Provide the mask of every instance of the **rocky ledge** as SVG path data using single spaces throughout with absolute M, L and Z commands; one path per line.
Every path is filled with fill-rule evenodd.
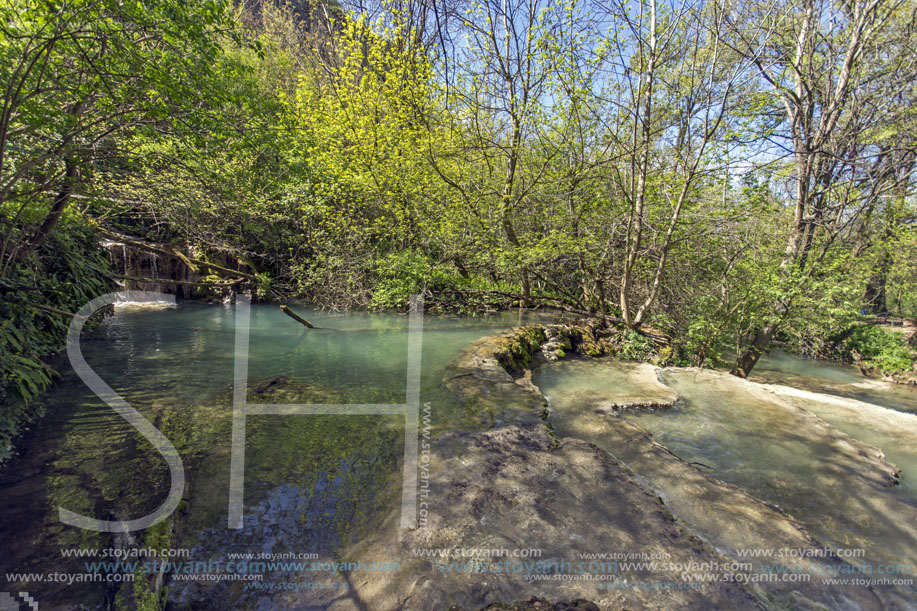
M 614 351 L 613 340 L 596 335 L 590 326 L 526 326 L 472 343 L 451 363 L 443 382 L 477 417 L 478 429 L 444 434 L 429 441 L 429 455 L 421 470 L 421 524 L 396 536 L 400 513 L 394 510 L 376 532 L 347 551 L 351 560 L 367 562 L 404 558 L 398 575 L 363 573 L 352 575 L 352 596 L 371 609 L 612 609 L 635 608 L 674 609 L 823 609 L 827 608 L 910 609 L 906 596 L 893 589 L 830 585 L 814 574 L 809 582 L 762 580 L 762 559 L 736 557 L 735 547 L 810 550 L 816 560 L 798 559 L 801 572 L 812 562 L 842 568 L 847 566 L 783 511 L 715 479 L 673 455 L 640 427 L 612 415 L 622 404 L 606 411 L 614 453 L 577 438 L 557 439 L 549 423 L 545 400 L 531 381 L 531 368 L 568 352 L 607 354 Z M 654 404 L 670 404 L 678 398 L 662 384 L 648 395 Z M 455 550 L 507 550 L 508 556 L 455 556 Z M 694 508 L 691 521 L 680 518 L 677 505 L 688 501 Z M 628 558 L 658 562 L 626 567 L 611 559 Z M 722 580 L 693 579 L 691 570 L 717 573 Z M 724 577 L 739 559 L 746 563 L 739 578 Z M 451 550 L 448 556 L 439 556 L 437 550 Z

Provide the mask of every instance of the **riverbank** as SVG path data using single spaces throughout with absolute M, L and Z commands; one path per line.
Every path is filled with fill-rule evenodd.
M 444 608 L 451 603 L 470 610 L 535 594 L 553 601 L 591 600 L 601 608 L 652 607 L 661 609 L 725 607 L 734 608 L 830 608 L 843 598 L 863 609 L 907 608 L 908 593 L 899 589 L 840 586 L 820 574 L 848 573 L 853 567 L 820 541 L 787 512 L 706 474 L 703 467 L 680 459 L 641 428 L 617 416 L 629 410 L 671 408 L 678 400 L 676 393 L 656 380 L 657 370 L 648 364 L 630 366 L 623 389 L 599 398 L 579 395 L 569 400 L 593 406 L 591 416 L 559 422 L 533 380 L 532 371 L 568 355 L 621 351 L 618 345 L 591 326 L 571 325 L 530 325 L 471 343 L 449 366 L 442 382 L 477 416 L 480 430 L 448 434 L 433 439 L 424 498 L 430 520 L 398 541 L 382 536 L 361 542 L 352 550 L 353 558 L 374 557 L 382 553 L 410 555 L 412 550 L 471 546 L 484 540 L 497 549 L 537 543 L 554 564 L 544 567 L 545 579 L 492 570 L 493 562 L 478 562 L 471 576 L 453 564 L 419 558 L 409 565 L 408 574 L 395 583 L 369 578 L 359 589 L 361 598 L 383 608 L 410 607 L 414 601 L 431 600 Z M 879 499 L 898 478 L 898 470 L 875 449 L 858 442 L 798 409 L 797 430 L 830 437 L 846 448 L 843 467 L 864 483 L 863 495 Z M 609 549 L 671 559 L 669 563 L 650 563 L 607 577 L 605 582 L 574 561 L 598 557 Z M 808 549 L 811 557 L 786 562 L 791 573 L 816 577 L 805 583 L 768 580 L 774 563 L 747 550 Z M 671 573 L 671 566 L 737 567 L 748 577 L 684 587 L 686 572 Z M 703 372 L 750 389 L 758 385 L 725 375 Z M 671 585 L 650 592 L 639 587 L 647 583 Z
M 682 395 L 660 370 L 692 378 L 732 403 L 748 403 L 749 414 L 736 414 L 737 425 L 754 424 L 755 411 L 780 417 L 744 434 L 758 444 L 771 437 L 795 444 L 791 453 L 806 458 L 807 443 L 832 452 L 812 474 L 810 497 L 824 503 L 826 491 L 843 489 L 874 507 L 838 503 L 824 527 L 851 536 L 850 521 L 898 516 L 906 506 L 888 496 L 897 468 L 874 450 L 775 400 L 757 384 L 709 370 L 658 368 L 666 346 L 595 321 L 558 322 L 533 312 L 476 317 L 429 316 L 424 322 L 418 467 L 418 523 L 414 529 L 400 529 L 403 422 L 390 416 L 280 415 L 251 417 L 247 427 L 245 525 L 241 532 L 226 527 L 237 309 L 186 303 L 179 309 L 119 308 L 82 347 L 91 366 L 174 443 L 187 469 L 187 484 L 179 510 L 168 524 L 132 539 L 83 533 L 58 523 L 58 506 L 89 515 L 135 518 L 150 510 L 168 489 L 168 475 L 160 458 L 68 371 L 53 394 L 55 426 L 31 430 L 31 450 L 0 474 L 2 534 L 14 551 L 2 564 L 5 571 L 85 571 L 82 558 L 61 559 L 61 548 L 137 548 L 154 535 L 202 562 L 227 562 L 233 554 L 315 553 L 323 566 L 399 565 L 396 571 L 351 570 L 323 576 L 348 591 L 257 591 L 243 583 L 181 579 L 168 573 L 145 577 L 137 590 L 85 583 L 72 587 L 20 583 L 12 586 L 58 602 L 158 595 L 166 605 L 198 604 L 203 609 L 238 608 L 317 606 L 336 609 L 417 607 L 429 600 L 470 610 L 537 597 L 570 606 L 585 600 L 600 607 L 726 608 L 829 605 L 833 591 L 865 608 L 903 608 L 894 588 L 837 590 L 823 583 L 767 582 L 758 577 L 783 565 L 746 552 L 778 544 L 819 554 L 786 570 L 842 572 L 854 566 L 836 553 L 839 543 L 825 538 L 794 510 L 713 474 L 722 464 L 682 453 L 633 419 L 646 414 L 681 416 L 694 400 L 690 388 Z M 404 400 L 408 318 L 392 313 L 338 313 L 295 308 L 317 328 L 307 329 L 270 304 L 252 305 L 250 332 L 250 403 L 397 403 Z M 539 557 L 475 558 L 492 564 L 469 564 L 434 550 L 538 548 Z M 742 564 L 733 581 L 684 582 L 689 567 L 724 567 Z M 316 582 L 315 571 L 292 568 L 263 573 L 265 584 Z M 615 568 L 609 550 L 672 563 Z M 554 392 L 545 376 L 569 385 L 598 378 L 601 384 Z M 516 559 L 543 563 L 508 567 L 491 562 Z M 895 531 L 874 529 L 881 541 L 895 540 Z M 908 547 L 913 538 L 905 532 L 896 545 Z M 796 478 L 795 468 L 781 474 L 787 483 Z

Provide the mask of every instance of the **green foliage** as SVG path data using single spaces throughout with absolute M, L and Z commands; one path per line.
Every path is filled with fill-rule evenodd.
M 876 367 L 885 373 L 892 373 L 912 370 L 914 362 L 914 358 L 904 339 L 900 334 L 875 326 L 858 323 L 841 347 L 840 355 L 847 360 L 853 360 L 854 351 L 865 357 L 864 364 L 871 367 Z
M 659 349 L 656 355 L 652 360 L 653 364 L 662 367 L 676 364 L 677 360 L 674 348 L 670 346 L 664 346 Z
M 376 269 L 379 279 L 375 286 L 370 303 L 370 307 L 378 309 L 396 307 L 401 307 L 406 304 L 412 295 L 423 293 L 426 289 L 432 266 L 428 260 L 420 254 L 410 251 L 405 251 L 400 253 L 392 253 L 376 262 Z
M 82 271 L 80 281 L 62 284 L 50 248 L 81 230 L 73 223 L 41 245 L 34 237 L 53 219 L 56 207 L 85 206 L 82 212 L 108 227 L 157 242 L 189 246 L 217 264 L 237 264 L 256 278 L 250 287 L 260 300 L 282 292 L 333 307 L 402 308 L 412 294 L 425 293 L 430 307 L 466 311 L 520 305 L 519 292 L 576 308 L 618 314 L 639 311 L 673 338 L 670 362 L 718 366 L 729 349 L 741 353 L 757 330 L 772 323 L 799 353 L 824 354 L 854 321 L 866 282 L 878 269 L 886 274 L 889 302 L 900 313 L 916 313 L 914 203 L 888 179 L 866 194 L 856 178 L 851 183 L 845 171 L 811 188 L 802 235 L 790 192 L 797 166 L 776 160 L 768 168 L 735 173 L 737 157 L 788 135 L 779 96 L 743 55 L 741 29 L 756 23 L 726 23 L 708 11 L 659 11 L 659 36 L 647 30 L 655 20 L 637 19 L 629 6 L 593 7 L 577 2 L 509 4 L 486 0 L 469 7 L 451 26 L 464 42 L 444 57 L 410 7 L 381 1 L 371 14 L 345 13 L 332 3 L 329 19 L 259 2 L 258 14 L 223 0 L 0 0 L 0 89 L 7 90 L 0 123 L 0 281 L 12 287 L 34 283 L 36 302 L 57 307 L 92 295 L 98 270 Z M 6 389 L 23 405 L 50 380 L 40 358 L 52 350 L 65 322 L 19 298 L 6 302 L 0 343 L 11 357 L 4 359 Z M 870 150 L 913 150 L 913 113 L 829 139 L 855 148 L 857 159 L 811 165 L 828 170 L 850 165 L 849 177 L 861 176 L 858 158 Z M 896 24 L 875 40 L 895 43 L 875 68 L 858 54 L 857 79 L 900 72 L 883 63 L 905 53 L 908 29 Z M 645 359 L 653 352 L 644 337 L 631 332 L 618 338 L 623 358 Z M 802 15 L 785 21 L 786 32 L 760 33 L 762 45 L 780 44 Z M 899 367 L 901 354 L 888 346 L 868 358 Z M 878 168 L 867 176 L 895 176 L 902 168 Z M 649 58 L 651 38 L 668 41 Z M 837 129 L 850 127 L 846 108 Z M 89 261 L 89 244 L 75 258 Z
M 269 275 L 265 273 L 258 273 L 256 277 L 258 281 L 255 287 L 255 294 L 258 299 L 262 301 L 269 299 L 271 286 L 271 279 Z
M 158 592 L 153 592 L 152 581 L 156 576 L 148 575 L 144 563 L 140 563 L 134 574 L 133 588 L 134 600 L 137 611 L 159 611 L 165 608 L 165 603 L 169 588 L 163 588 Z M 143 547 L 160 550 L 172 547 L 172 532 L 174 518 L 170 518 L 160 522 L 143 532 Z
M 654 346 L 648 338 L 633 330 L 623 329 L 619 331 L 615 340 L 615 355 L 623 359 L 630 360 L 645 361 L 650 359 L 654 354 Z
M 442 294 L 453 288 L 467 288 L 479 283 L 475 283 L 462 277 L 452 266 L 440 265 L 421 254 L 413 251 L 403 251 L 387 255 L 376 262 L 375 271 L 376 276 L 372 297 L 369 304 L 371 308 L 381 309 L 405 307 L 411 296 L 431 292 L 435 294 Z
M 42 414 L 42 407 L 35 400 L 51 382 L 54 372 L 43 360 L 62 348 L 69 323 L 68 317 L 37 308 L 35 304 L 48 306 L 73 313 L 97 296 L 110 290 L 109 262 L 104 252 L 99 248 L 97 236 L 78 217 L 66 217 L 47 242 L 16 269 L 16 275 L 0 280 L 0 388 L 0 461 L 8 458 L 12 448 L 12 441 L 28 423 Z
M 72 0 L 62 3 L 33 0 L 0 0 L 0 82 L 4 91 L 3 104 L 4 119 L 0 126 L 0 204 L 15 200 L 19 208 L 17 221 L 22 221 L 27 207 L 43 208 L 54 194 L 64 194 L 63 205 L 75 182 L 89 181 L 95 172 L 119 169 L 117 159 L 126 138 L 135 133 L 157 134 L 178 131 L 199 138 L 214 118 L 213 111 L 225 97 L 226 87 L 212 87 L 213 65 L 221 50 L 215 35 L 218 29 L 231 33 L 228 3 L 213 0 L 122 2 L 111 0 Z M 3 251 L 11 245 L 4 240 Z
M 886 279 L 887 303 L 889 311 L 902 316 L 917 318 L 917 284 L 914 280 L 917 276 L 917 231 L 912 224 L 901 223 L 899 230 L 895 232 L 886 247 L 891 256 L 890 266 Z
M 705 316 L 700 316 L 690 323 L 682 339 L 683 350 L 686 355 L 687 364 L 698 366 L 706 364 L 714 368 L 723 364 L 720 355 L 720 349 L 722 345 L 722 339 L 720 335 L 721 328 L 718 322 Z

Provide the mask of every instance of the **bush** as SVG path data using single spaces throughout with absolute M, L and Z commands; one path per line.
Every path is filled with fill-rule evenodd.
M 387 255 L 376 261 L 375 272 L 377 278 L 369 305 L 372 309 L 400 308 L 406 305 L 412 295 L 421 294 L 428 290 L 435 294 L 451 288 L 475 286 L 479 284 L 464 278 L 450 265 L 436 264 L 421 253 L 407 250 Z
M 909 348 L 901 335 L 875 326 L 859 324 L 850 334 L 844 343 L 841 356 L 846 360 L 853 360 L 853 351 L 861 354 L 864 358 L 864 364 L 871 367 L 878 367 L 883 373 L 891 373 L 910 370 L 913 366 L 914 359 Z
M 401 307 L 406 304 L 411 296 L 422 292 L 426 287 L 432 266 L 422 254 L 407 250 L 390 254 L 376 261 L 375 271 L 379 279 L 373 291 L 370 303 L 370 308 L 379 309 Z
M 0 278 L 0 395 L 0 462 L 11 456 L 13 439 L 21 433 L 25 425 L 42 415 L 41 406 L 34 401 L 51 383 L 54 372 L 42 360 L 62 348 L 69 324 L 68 317 L 36 308 L 35 303 L 74 313 L 92 299 L 110 290 L 110 265 L 106 254 L 99 246 L 97 236 L 78 219 L 65 217 L 38 252 L 18 264 L 8 277 Z
M 650 359 L 654 353 L 653 346 L 649 339 L 633 330 L 622 330 L 617 336 L 615 350 L 615 356 L 627 360 L 645 361 Z

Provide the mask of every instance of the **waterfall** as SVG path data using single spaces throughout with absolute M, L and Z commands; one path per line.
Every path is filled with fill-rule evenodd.
M 154 253 L 146 253 L 146 259 L 149 263 L 150 272 L 148 277 L 154 282 L 143 285 L 148 286 L 147 290 L 162 292 L 163 288 L 162 283 L 159 282 L 159 273 L 158 264 L 159 256 Z
M 103 240 L 100 244 L 107 252 L 113 269 L 117 274 L 126 275 L 127 263 L 128 257 L 126 244 L 109 240 Z M 126 280 L 116 279 L 114 281 L 119 288 L 128 289 Z
M 165 288 L 160 280 L 161 276 L 159 258 L 156 254 L 130 248 L 127 244 L 118 241 L 104 240 L 100 245 L 107 251 L 114 271 L 119 275 L 150 280 L 149 282 L 135 281 L 124 279 L 115 279 L 116 286 L 125 290 L 141 290 L 162 292 Z M 166 271 L 165 279 L 168 279 L 168 271 Z
M 126 278 L 113 280 L 121 290 L 138 290 L 174 294 L 179 299 L 201 299 L 210 300 L 231 298 L 233 290 L 225 288 L 198 288 L 187 284 L 198 279 L 197 274 L 178 259 L 160 255 L 140 247 L 132 246 L 128 243 L 115 240 L 103 240 L 99 243 L 107 252 L 115 274 Z M 220 258 L 219 263 L 229 265 L 233 264 Z M 188 252 L 194 256 L 193 249 Z

